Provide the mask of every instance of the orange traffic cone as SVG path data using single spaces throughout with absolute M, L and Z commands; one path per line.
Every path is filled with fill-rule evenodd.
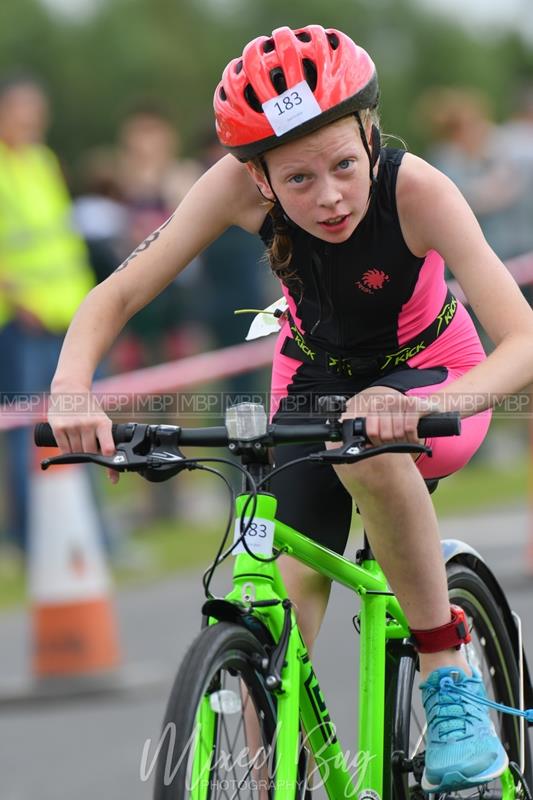
M 96 512 L 87 474 L 79 465 L 52 467 L 47 472 L 40 469 L 40 460 L 52 454 L 57 455 L 57 450 L 36 449 L 35 454 L 36 468 L 33 473 L 30 494 L 29 592 L 32 609 L 32 670 L 36 679 L 68 679 L 109 673 L 117 667 L 120 659 L 117 626 L 110 596 L 111 581 L 102 550 L 99 519 Z

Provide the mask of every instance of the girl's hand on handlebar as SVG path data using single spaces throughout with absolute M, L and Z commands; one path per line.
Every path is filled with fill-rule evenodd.
M 92 394 L 85 389 L 83 392 L 54 392 L 50 394 L 48 406 L 48 421 L 51 426 L 59 448 L 62 454 L 83 452 L 92 453 L 100 452 L 104 455 L 111 456 L 115 453 L 115 447 L 112 435 L 112 422 L 102 409 L 96 409 Z M 108 470 L 108 476 L 113 483 L 117 483 L 119 479 L 119 473 L 114 470 Z
M 416 444 L 423 443 L 417 433 L 417 428 L 420 418 L 430 413 L 440 410 L 437 399 L 411 396 L 407 396 L 395 390 L 386 388 L 370 388 L 349 399 L 343 419 L 366 417 L 366 433 L 372 444 L 377 446 L 394 442 L 410 442 Z

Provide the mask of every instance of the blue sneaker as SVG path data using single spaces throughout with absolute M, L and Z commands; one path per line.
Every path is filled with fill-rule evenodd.
M 431 672 L 426 681 L 420 685 L 428 726 L 426 741 L 425 766 L 421 785 L 424 792 L 435 793 L 465 789 L 488 782 L 502 774 L 508 764 L 508 757 L 496 733 L 486 707 L 453 691 L 450 681 L 460 687 L 485 699 L 485 688 L 477 671 L 470 677 L 459 667 L 444 667 Z

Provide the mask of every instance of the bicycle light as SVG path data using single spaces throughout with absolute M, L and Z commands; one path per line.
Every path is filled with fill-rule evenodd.
M 240 441 L 249 441 L 265 435 L 267 432 L 267 417 L 264 407 L 258 403 L 243 402 L 230 407 L 226 410 L 225 423 L 228 433 L 229 439 Z

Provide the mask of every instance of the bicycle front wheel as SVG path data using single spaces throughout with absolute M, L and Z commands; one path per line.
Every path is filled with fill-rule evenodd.
M 453 563 L 447 565 L 448 584 L 450 601 L 464 609 L 471 629 L 472 641 L 464 649 L 469 664 L 481 674 L 490 700 L 519 708 L 519 672 L 516 656 L 502 616 L 490 590 L 480 576 L 466 565 Z M 419 786 L 424 766 L 426 731 L 425 716 L 418 688 L 417 656 L 414 652 L 400 660 L 392 749 L 407 759 L 401 781 L 397 770 L 395 785 L 395 800 L 427 798 Z M 511 763 L 522 766 L 525 779 L 531 786 L 531 759 L 527 726 L 525 730 L 519 718 L 493 711 L 490 715 Z M 502 777 L 482 786 L 461 792 L 447 793 L 446 798 L 490 798 L 494 800 L 504 800 L 522 796 L 522 787 L 517 773 L 511 770 Z
M 273 797 L 273 777 L 275 766 L 275 752 L 276 709 L 274 698 L 266 687 L 259 667 L 266 654 L 262 645 L 248 630 L 233 624 L 222 622 L 204 629 L 191 646 L 176 677 L 166 709 L 157 763 L 154 800 L 211 800 L 246 797 L 250 800 L 265 800 Z

